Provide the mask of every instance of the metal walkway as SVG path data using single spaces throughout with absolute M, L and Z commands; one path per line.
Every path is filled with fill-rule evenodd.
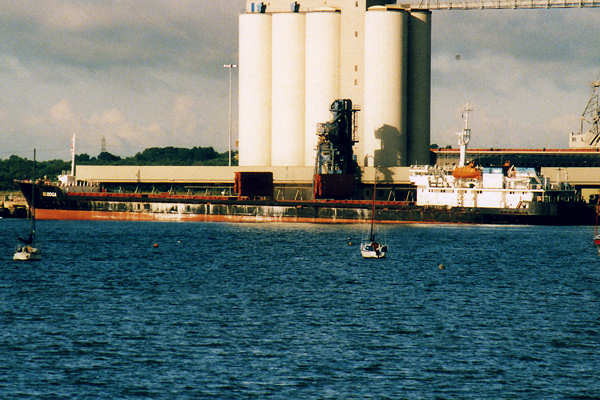
M 551 0 L 502 0 L 456 1 L 423 0 L 410 2 L 407 6 L 414 9 L 445 10 L 470 10 L 493 9 L 539 9 L 562 8 L 593 8 L 600 7 L 600 0 L 587 0 L 573 1 Z

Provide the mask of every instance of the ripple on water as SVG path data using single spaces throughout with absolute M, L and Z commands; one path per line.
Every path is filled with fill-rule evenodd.
M 15 398 L 456 398 L 597 398 L 600 393 L 598 378 L 600 323 L 598 308 L 600 274 L 598 253 L 589 245 L 590 227 L 385 226 L 386 237 L 392 250 L 386 262 L 366 262 L 345 239 L 361 237 L 362 226 L 347 225 L 90 222 L 40 221 L 38 228 L 45 259 L 34 265 L 16 265 L 8 261 L 0 280 L 0 357 L 0 397 Z M 18 221 L 2 221 L 0 240 L 5 255 L 11 252 Z

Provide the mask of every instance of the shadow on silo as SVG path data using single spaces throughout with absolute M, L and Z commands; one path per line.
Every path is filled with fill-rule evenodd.
M 385 167 L 402 166 L 406 161 L 406 137 L 399 132 L 398 128 L 385 124 L 375 131 L 375 137 L 381 141 L 381 149 L 375 151 L 375 165 Z
M 384 124 L 374 132 L 375 138 L 380 140 L 381 144 L 381 149 L 374 151 L 374 165 L 379 173 L 383 174 L 384 179 L 391 179 L 392 175 L 388 168 L 389 167 L 402 166 L 406 163 L 406 137 L 401 134 L 398 129 L 390 125 Z M 372 161 L 367 159 L 371 156 L 366 155 L 364 159 L 364 165 L 369 165 L 373 166 Z

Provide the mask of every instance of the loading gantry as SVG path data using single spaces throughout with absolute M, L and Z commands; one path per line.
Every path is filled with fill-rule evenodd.
M 592 94 L 588 101 L 580 118 L 580 128 L 579 132 L 570 134 L 569 141 L 569 148 L 600 148 L 600 80 L 596 81 L 592 82 Z
M 330 110 L 333 115 L 332 120 L 328 122 L 317 124 L 317 130 L 318 140 L 315 164 L 315 174 L 354 174 L 356 170 L 356 162 L 353 156 L 353 146 L 356 142 L 355 135 L 355 114 L 357 110 L 353 109 L 351 99 L 338 99 L 331 104 Z

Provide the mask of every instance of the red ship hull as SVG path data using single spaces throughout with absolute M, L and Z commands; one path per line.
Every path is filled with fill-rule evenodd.
M 179 195 L 167 193 L 152 194 L 107 192 L 101 191 L 66 191 L 54 184 L 38 183 L 32 191 L 31 182 L 20 181 L 21 189 L 29 203 L 33 192 L 35 197 L 36 218 L 42 220 L 96 220 L 236 222 L 347 223 L 365 223 L 370 221 L 372 202 L 367 200 L 276 200 L 270 199 L 254 200 L 238 196 L 213 196 Z M 422 223 L 511 224 L 554 225 L 591 225 L 595 219 L 594 209 L 584 203 L 565 203 L 551 204 L 540 212 L 533 212 L 527 209 L 500 209 L 484 208 L 417 206 L 411 202 L 387 201 L 376 201 L 376 217 L 379 223 L 397 223 L 401 224 Z

